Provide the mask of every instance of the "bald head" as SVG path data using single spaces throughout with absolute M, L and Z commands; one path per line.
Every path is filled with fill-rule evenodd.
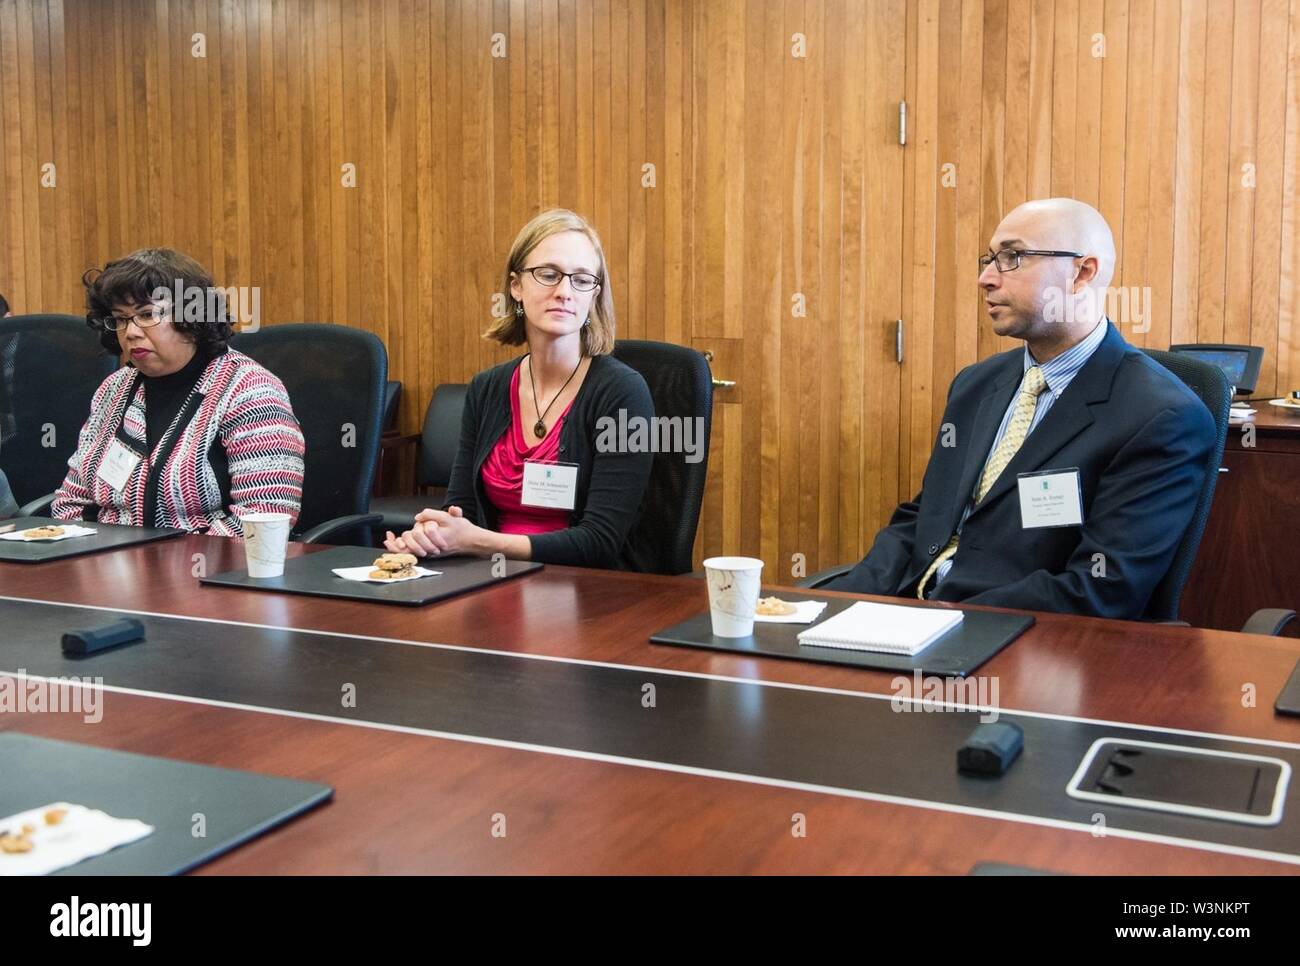
M 1099 211 L 1084 202 L 1069 198 L 1050 198 L 1029 201 L 1012 210 L 1003 220 L 994 238 L 1008 232 L 1007 237 L 1017 236 L 1027 243 L 1025 247 L 1078 252 L 1096 259 L 1096 271 L 1088 281 L 1089 286 L 1105 288 L 1114 276 L 1115 248 L 1111 229 Z
M 1014 266 L 998 260 L 984 267 L 979 278 L 995 333 L 1026 340 L 1033 355 L 1042 362 L 1076 343 L 1094 329 L 1105 314 L 1106 299 L 1115 268 L 1115 249 L 1111 230 L 1098 210 L 1083 202 L 1068 198 L 1051 198 L 1025 202 L 1006 215 L 989 241 L 990 254 L 1010 250 L 1022 253 Z

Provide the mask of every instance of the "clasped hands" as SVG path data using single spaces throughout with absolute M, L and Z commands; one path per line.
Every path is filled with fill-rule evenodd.
M 483 530 L 464 517 L 460 506 L 451 506 L 445 511 L 426 508 L 416 515 L 413 527 L 396 537 L 392 531 L 387 531 L 384 545 L 388 551 L 396 553 L 412 553 L 418 557 L 431 556 L 457 552 L 473 553 L 478 551 Z

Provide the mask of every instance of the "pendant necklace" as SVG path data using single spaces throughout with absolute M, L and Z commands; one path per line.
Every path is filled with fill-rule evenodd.
M 533 427 L 534 434 L 539 440 L 545 437 L 548 430 L 543 419 L 558 398 L 564 391 L 581 366 L 582 357 L 571 374 L 544 410 L 538 412 L 538 399 L 530 355 L 529 362 L 529 374 L 535 411 L 539 415 Z

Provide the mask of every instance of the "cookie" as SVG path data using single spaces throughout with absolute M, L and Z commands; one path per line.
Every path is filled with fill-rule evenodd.
M 63 808 L 52 808 L 45 812 L 43 817 L 46 825 L 51 826 L 60 824 L 66 816 L 68 810 Z
M 775 597 L 759 598 L 756 608 L 756 615 L 767 616 L 785 616 L 795 613 L 797 609 L 794 605 Z
M 64 528 L 59 526 L 43 526 L 24 531 L 23 536 L 28 539 L 48 539 L 64 535 Z
M 376 580 L 397 580 L 417 576 L 416 570 L 412 567 L 406 567 L 399 570 L 389 570 L 377 569 L 370 572 L 369 578 Z
M 13 854 L 30 852 L 33 847 L 32 841 L 28 838 L 24 836 L 4 835 L 0 837 L 0 852 Z
M 417 559 L 414 555 L 406 553 L 385 553 L 375 560 L 373 564 L 379 570 L 396 572 L 411 568 L 416 564 Z

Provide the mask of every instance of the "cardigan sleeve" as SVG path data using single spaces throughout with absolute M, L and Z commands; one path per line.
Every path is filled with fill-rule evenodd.
M 589 424 L 594 438 L 584 442 L 593 464 L 583 512 L 577 525 L 549 533 L 530 535 L 531 559 L 545 563 L 602 568 L 616 568 L 629 533 L 636 522 L 655 456 L 650 451 L 630 452 L 624 447 L 602 452 L 597 443 L 603 418 L 619 422 L 619 410 L 625 410 L 629 419 L 640 417 L 650 426 L 654 415 L 653 404 L 648 387 L 639 373 L 629 369 L 604 392 Z
M 5 519 L 17 516 L 19 507 L 14 497 L 5 472 L 0 468 L 0 519 Z
M 100 445 L 99 436 L 102 423 L 106 415 L 105 408 L 112 395 L 113 385 L 122 378 L 120 370 L 105 379 L 95 391 L 88 416 L 79 433 L 77 449 L 68 462 L 68 471 L 63 482 L 56 492 L 50 512 L 52 518 L 62 520 L 83 520 L 86 508 L 93 504 L 92 480 L 85 477 L 99 461 L 91 459 L 92 452 L 98 448 L 105 448 L 107 444 Z
M 239 512 L 276 512 L 290 514 L 292 526 L 297 520 L 301 508 L 304 465 L 305 442 L 283 382 L 260 366 L 247 369 L 238 376 L 219 426 L 219 438 L 227 453 L 230 477 L 230 516 L 214 521 L 206 533 L 218 536 L 239 536 L 243 533 L 238 522 Z
M 446 493 L 441 509 L 445 510 L 451 506 L 460 507 L 464 517 L 478 526 L 485 526 L 485 521 L 479 509 L 475 489 L 474 468 L 480 430 L 480 413 L 482 409 L 482 400 L 489 382 L 489 372 L 482 372 L 473 377 L 466 392 L 457 451 L 449 477 Z

